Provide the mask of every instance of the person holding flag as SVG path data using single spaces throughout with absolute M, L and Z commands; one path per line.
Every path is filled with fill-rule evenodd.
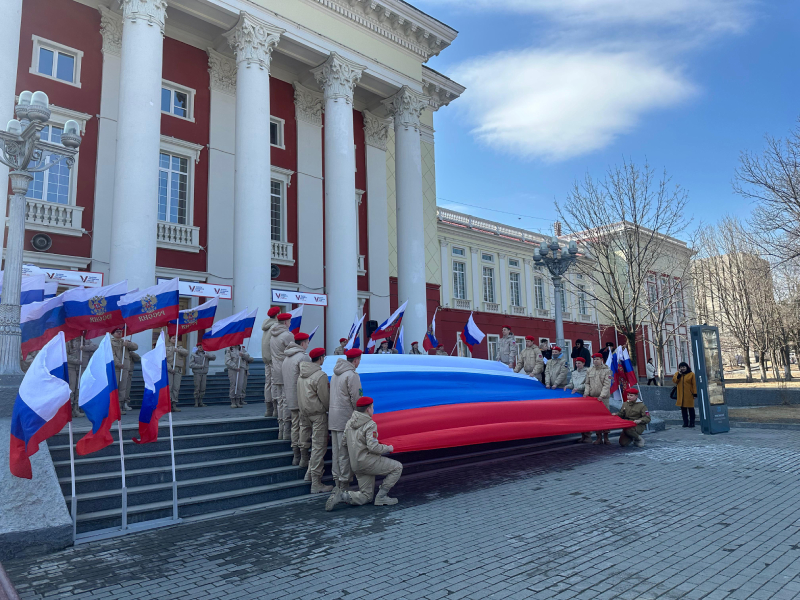
M 285 357 L 285 350 L 294 340 L 294 336 L 289 330 L 289 324 L 293 315 L 289 313 L 282 313 L 277 316 L 278 323 L 272 327 L 271 332 L 270 346 L 272 361 L 272 371 L 273 381 L 272 385 L 273 397 L 276 403 L 279 428 L 279 434 L 278 439 L 285 440 L 291 440 L 291 419 L 286 404 L 286 397 L 284 387 L 283 372 L 282 368 Z
M 333 487 L 322 484 L 321 480 L 324 469 L 324 458 L 328 444 L 328 412 L 330 404 L 330 391 L 328 377 L 321 368 L 325 358 L 325 349 L 315 348 L 309 352 L 310 362 L 299 362 L 299 375 L 297 387 L 298 404 L 301 416 L 300 443 L 302 456 L 304 450 L 309 454 L 308 473 L 312 483 L 310 494 L 330 492 Z
M 131 408 L 128 402 L 129 388 L 127 387 L 128 377 L 128 372 L 132 371 L 133 367 L 130 351 L 138 350 L 138 344 L 130 340 L 123 339 L 124 331 L 122 327 L 116 327 L 113 332 L 113 336 L 110 340 L 110 346 L 112 350 L 114 366 L 117 380 L 117 385 L 122 387 L 115 388 L 116 394 L 119 401 L 119 409 L 121 414 L 127 414 L 127 410 Z
M 584 397 L 596 397 L 608 410 L 609 406 L 611 380 L 611 371 L 607 365 L 603 363 L 603 357 L 601 353 L 594 353 L 592 357 L 593 364 L 588 370 L 585 378 Z M 609 444 L 608 431 L 596 431 L 597 438 L 593 444 Z M 583 433 L 580 442 L 587 443 L 591 441 L 591 433 Z
M 139 439 L 133 438 L 134 443 L 141 444 L 154 442 L 158 440 L 158 433 L 159 419 L 171 410 L 170 388 L 168 377 L 168 365 L 164 332 L 162 331 L 159 336 L 155 348 L 141 357 L 142 371 L 145 388 L 139 416 Z
M 191 357 L 189 366 L 193 373 L 194 393 L 195 407 L 206 407 L 203 401 L 206 389 L 207 377 L 210 361 L 216 360 L 216 355 L 205 352 L 203 342 L 199 341 Z
M 264 389 L 265 409 L 265 417 L 277 416 L 277 407 L 272 395 L 272 363 L 270 345 L 270 341 L 271 337 L 269 333 L 271 329 L 277 322 L 277 316 L 281 311 L 280 307 L 275 306 L 270 308 L 267 313 L 267 317 L 262 324 L 262 338 L 261 342 L 262 348 L 262 358 L 265 368 L 265 385 Z
M 106 334 L 81 377 L 79 400 L 79 406 L 85 413 L 93 427 L 76 445 L 76 450 L 79 455 L 86 455 L 101 450 L 114 442 L 109 430 L 115 421 L 119 421 L 121 417 L 120 401 L 118 395 L 118 380 L 116 358 L 112 345 L 111 337 Z
M 399 335 L 393 349 L 392 348 L 393 353 L 400 354 L 404 354 L 404 328 L 401 326 Z
M 439 344 L 435 334 L 435 319 L 438 312 L 438 306 L 432 319 L 431 324 L 423 340 L 423 348 L 427 354 L 433 349 L 438 348 Z
M 30 458 L 39 450 L 39 444 L 61 431 L 72 419 L 67 359 L 64 334 L 60 332 L 45 345 L 33 360 L 19 388 L 11 416 L 9 466 L 11 473 L 18 478 L 32 479 L 32 469 Z
M 347 343 L 348 339 L 349 338 L 340 338 L 339 342 L 339 346 L 334 350 L 333 354 L 336 355 L 341 355 L 343 356 L 345 352 L 345 344 Z
M 419 350 L 417 341 L 413 341 L 415 342 L 412 342 L 411 347 L 409 354 L 416 355 L 423 355 L 423 353 Z
M 294 335 L 294 340 L 286 348 L 284 353 L 285 357 L 282 366 L 282 377 L 284 384 L 284 392 L 286 400 L 286 408 L 289 413 L 291 444 L 294 455 L 292 464 L 295 466 L 308 467 L 308 453 L 306 447 L 305 452 L 301 452 L 300 436 L 301 420 L 298 402 L 297 387 L 301 363 L 310 361 L 307 351 L 309 343 L 309 334 L 299 332 Z
M 178 408 L 179 394 L 182 377 L 184 372 L 185 360 L 189 354 L 188 350 L 178 344 L 176 336 L 172 335 L 169 339 L 169 342 L 166 346 L 166 356 L 172 412 L 179 412 L 182 410 Z
M 399 352 L 394 348 L 389 348 L 389 339 L 382 339 L 379 347 L 375 354 L 396 354 Z
M 228 369 L 228 373 L 230 385 L 229 390 L 229 394 L 231 402 L 231 408 L 242 408 L 246 403 L 245 399 L 246 395 L 247 378 L 249 373 L 249 364 L 254 360 L 247 352 L 243 345 L 236 345 L 228 348 L 225 353 L 225 364 Z
M 441 343 L 437 345 L 436 352 L 436 356 L 449 356 L 444 347 Z

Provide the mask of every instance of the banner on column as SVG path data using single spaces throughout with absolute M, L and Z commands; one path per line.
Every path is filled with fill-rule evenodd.
M 45 275 L 47 281 L 56 282 L 61 285 L 77 286 L 81 286 L 89 288 L 99 287 L 103 287 L 103 273 L 98 272 L 78 271 L 42 268 L 32 265 L 23 265 L 23 276 Z
M 272 289 L 272 298 L 273 302 L 285 303 L 302 304 L 321 306 L 327 306 L 327 294 L 306 293 L 294 291 L 280 290 Z

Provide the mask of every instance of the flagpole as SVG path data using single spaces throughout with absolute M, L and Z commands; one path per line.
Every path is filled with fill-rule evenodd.
M 71 514 L 73 529 L 73 543 L 75 542 L 77 535 L 77 507 L 76 484 L 75 472 L 74 449 L 72 423 L 71 419 L 68 423 L 68 428 L 70 452 L 71 482 L 72 499 L 71 502 Z
M 122 365 L 120 371 L 120 375 L 119 379 L 118 384 L 121 383 L 124 369 L 125 352 L 126 346 L 124 342 L 127 335 L 127 323 L 125 323 L 124 328 L 123 340 L 123 344 L 122 359 L 121 358 Z
M 118 426 L 119 441 L 121 465 L 122 500 L 122 523 L 121 528 L 123 531 L 127 529 L 127 492 L 125 471 L 124 460 L 123 439 L 121 420 L 121 416 L 117 422 Z
M 174 451 L 174 444 L 172 416 L 172 410 L 168 414 L 169 419 L 170 441 L 171 455 L 172 477 L 173 499 L 173 520 L 178 521 L 178 509 L 177 492 L 176 471 Z

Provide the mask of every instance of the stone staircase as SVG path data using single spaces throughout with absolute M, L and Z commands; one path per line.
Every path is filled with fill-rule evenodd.
M 226 373 L 217 373 L 208 376 L 204 403 L 210 405 L 229 404 L 229 380 Z M 265 376 L 262 364 L 258 370 L 254 364 L 251 368 L 246 391 L 246 401 L 263 402 Z M 179 396 L 179 406 L 194 406 L 194 389 L 193 376 L 189 374 L 183 376 Z M 144 389 L 144 384 L 140 371 L 134 371 L 130 394 L 132 407 L 139 408 Z
M 179 517 L 184 518 L 223 512 L 309 494 L 310 483 L 303 480 L 306 470 L 292 466 L 292 453 L 289 442 L 277 440 L 277 421 L 271 417 L 233 417 L 229 418 L 175 421 L 173 426 L 174 436 Z M 137 433 L 137 424 L 123 425 L 128 511 L 128 523 L 137 523 L 172 516 L 172 480 L 169 433 L 166 417 L 162 417 L 158 442 L 142 445 L 134 444 L 131 440 Z M 115 443 L 99 452 L 83 457 L 75 455 L 78 534 L 121 525 L 121 474 L 117 430 L 112 431 Z M 68 434 L 63 432 L 47 441 L 69 510 L 72 502 Z M 78 421 L 75 428 L 75 442 L 88 428 Z

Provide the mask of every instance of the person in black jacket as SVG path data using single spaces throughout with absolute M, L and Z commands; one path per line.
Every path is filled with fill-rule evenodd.
M 614 350 L 615 347 L 613 342 L 607 342 L 605 346 L 601 351 L 601 353 L 603 356 L 603 363 L 607 363 L 609 356 Z
M 575 359 L 579 358 L 579 357 L 584 359 L 584 364 L 590 364 L 591 360 L 591 355 L 588 349 L 584 345 L 583 339 L 577 339 L 571 353 L 572 366 L 574 371 L 575 365 Z

